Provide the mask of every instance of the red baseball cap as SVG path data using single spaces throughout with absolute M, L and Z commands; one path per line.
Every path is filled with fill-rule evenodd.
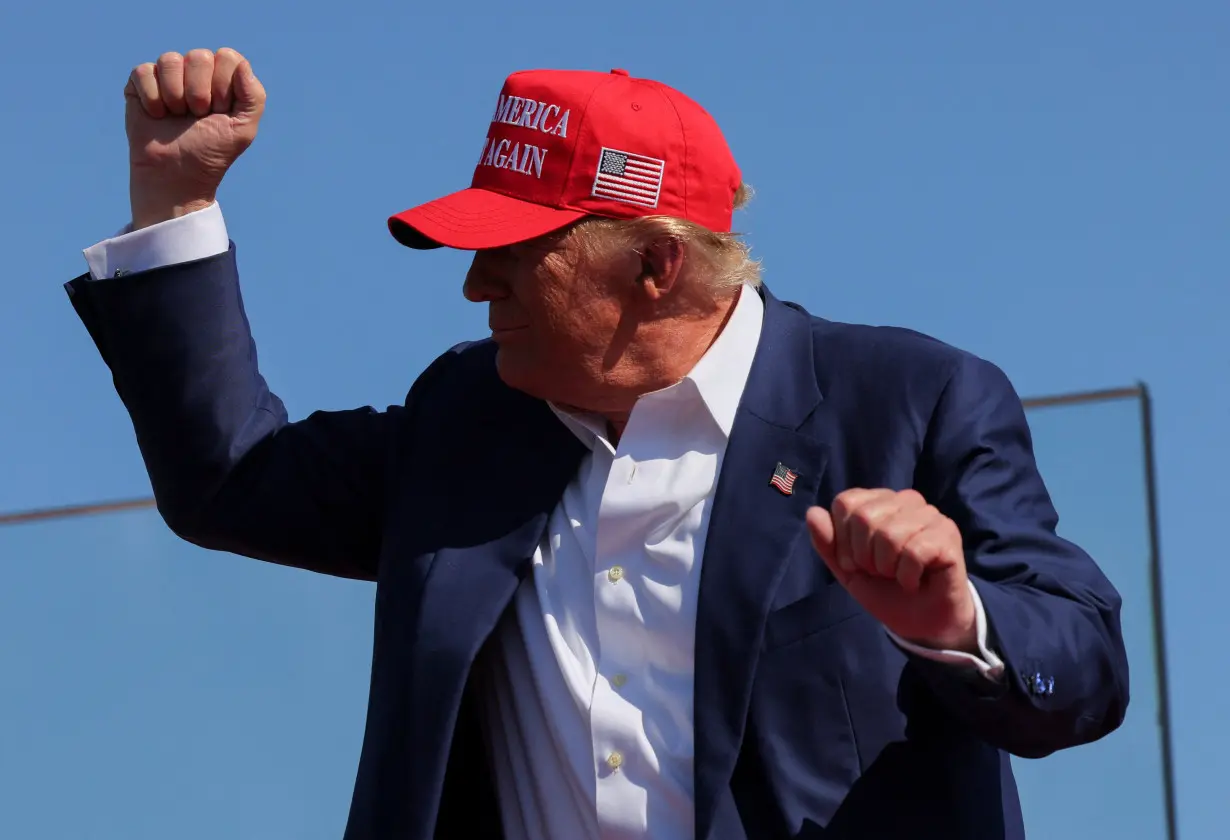
M 632 78 L 625 70 L 595 71 L 532 70 L 514 73 L 504 82 L 470 187 L 394 215 L 388 221 L 390 231 L 401 244 L 418 249 L 443 247 L 471 250 L 501 247 L 542 236 L 590 215 L 619 219 L 661 214 L 689 220 L 721 233 L 730 231 L 735 195 L 742 177 L 717 123 L 701 106 L 679 92 L 654 80 Z

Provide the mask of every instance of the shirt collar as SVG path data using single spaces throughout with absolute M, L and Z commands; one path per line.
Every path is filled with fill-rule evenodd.
M 749 375 L 759 341 L 764 316 L 764 302 L 754 288 L 743 285 L 734 311 L 715 341 L 683 380 L 664 389 L 641 396 L 641 400 L 699 398 L 726 438 L 730 436 L 738 407 Z M 572 414 L 551 403 L 551 408 L 559 419 L 591 450 L 597 437 L 606 438 L 606 423 L 602 418 L 587 414 Z

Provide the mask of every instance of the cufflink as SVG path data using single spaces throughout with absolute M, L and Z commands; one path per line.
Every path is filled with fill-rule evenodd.
M 1054 689 L 1054 677 L 1043 677 L 1041 673 L 1036 672 L 1032 675 L 1025 675 L 1025 682 L 1031 694 L 1035 696 L 1052 696 Z
M 113 278 L 119 278 L 128 274 L 129 272 L 124 269 L 120 269 L 116 268 L 113 274 Z

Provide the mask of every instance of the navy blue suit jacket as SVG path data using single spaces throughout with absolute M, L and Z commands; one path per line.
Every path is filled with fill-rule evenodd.
M 985 361 L 912 331 L 829 323 L 764 291 L 764 329 L 721 470 L 700 584 L 695 654 L 695 808 L 698 839 L 787 838 L 1022 838 L 1022 820 L 1008 754 L 1038 757 L 1099 738 L 1119 726 L 1128 702 L 1128 669 L 1119 622 L 1119 596 L 1088 555 L 1055 534 L 1057 517 L 1035 464 L 1022 405 L 1003 373 Z M 584 449 L 544 403 L 501 384 L 488 340 L 459 346 L 442 355 L 418 378 L 401 406 L 315 413 L 293 424 L 262 378 L 242 303 L 233 247 L 219 257 L 114 279 L 76 278 L 66 286 L 129 411 L 160 511 L 173 532 L 197 545 L 323 573 L 377 582 L 374 653 L 366 730 L 346 834 L 349 840 L 501 836 L 470 677 L 490 654 L 487 639 L 529 571 L 529 558 Z M 809 543 L 803 513 L 852 486 L 918 490 L 961 527 L 970 571 L 987 610 L 992 644 L 1008 666 L 1002 683 L 902 652 L 836 582 Z M 799 472 L 794 494 L 786 497 L 768 484 L 778 461 Z

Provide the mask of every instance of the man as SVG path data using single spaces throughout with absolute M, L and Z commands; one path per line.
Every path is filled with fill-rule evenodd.
M 228 167 L 254 139 L 266 96 L 248 63 L 235 51 L 196 51 L 137 66 L 126 85 L 133 224 L 122 235 L 86 250 L 91 271 L 67 284 L 74 307 L 92 336 L 130 413 L 162 515 L 174 532 L 201 546 L 377 584 L 374 659 L 367 726 L 346 837 L 356 840 L 443 837 L 572 838 L 1021 838 L 1024 830 L 1008 755 L 1039 756 L 1101 738 L 1121 724 L 1129 696 L 1117 593 L 1082 550 L 1059 538 L 1018 398 L 994 366 L 915 332 L 828 323 L 770 295 L 730 223 L 747 190 L 719 129 L 704 109 L 674 89 L 624 73 L 537 71 L 510 75 L 499 95 L 471 188 L 393 216 L 389 229 L 407 247 L 475 250 L 463 293 L 488 306 L 492 338 L 450 349 L 417 378 L 402 406 L 316 414 L 292 424 L 259 373 L 216 191 Z

